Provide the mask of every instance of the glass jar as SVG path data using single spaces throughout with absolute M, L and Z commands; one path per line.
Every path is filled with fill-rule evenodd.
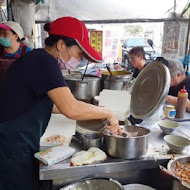
M 175 118 L 176 112 L 175 106 L 171 105 L 166 105 L 165 109 L 164 110 L 164 114 L 166 118 Z

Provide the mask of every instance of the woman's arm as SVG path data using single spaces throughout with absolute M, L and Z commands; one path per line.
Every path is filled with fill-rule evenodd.
M 120 133 L 121 131 L 120 127 L 119 126 L 118 121 L 110 110 L 106 108 L 102 107 L 100 107 L 85 103 L 81 101 L 76 100 L 70 91 L 71 90 L 67 87 L 61 87 L 48 91 L 48 95 L 52 100 L 56 106 L 56 108 L 54 105 L 54 110 L 53 108 L 54 113 L 59 113 L 59 111 L 67 117 L 71 119 L 78 120 L 82 120 L 101 119 L 106 119 L 110 122 L 110 126 L 108 128 L 113 132 Z
M 62 114 L 59 110 L 55 104 L 54 103 L 52 112 L 55 114 Z
M 167 102 L 175 106 L 177 105 L 177 97 L 169 95 L 167 95 L 166 99 L 166 103 Z
M 166 102 L 167 102 L 175 106 L 177 106 L 177 97 L 169 95 L 166 97 Z M 189 109 L 190 109 L 190 100 L 188 99 L 187 98 L 187 103 L 186 108 Z

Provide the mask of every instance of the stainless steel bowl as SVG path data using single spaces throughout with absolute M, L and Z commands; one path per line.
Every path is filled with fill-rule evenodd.
M 82 135 L 83 139 L 83 149 L 86 150 L 87 150 L 92 147 L 96 147 L 101 149 L 103 144 L 103 135 L 101 134 L 95 133 L 97 134 L 86 134 Z
M 176 166 L 177 161 L 178 162 L 182 164 L 189 163 L 190 163 L 190 156 L 183 156 L 185 157 L 176 158 L 175 160 L 171 160 L 169 161 L 167 166 L 168 170 L 174 174 Z
M 73 183 L 67 186 L 60 189 L 61 190 L 124 190 L 123 186 L 117 181 L 115 180 L 109 179 L 93 178 L 91 179 L 86 179 L 76 182 Z
M 130 126 L 121 126 L 122 129 L 127 132 L 133 133 L 137 132 L 139 134 L 135 137 L 119 137 L 111 135 L 108 130 L 105 130 L 103 131 L 104 137 L 106 144 L 106 150 L 108 153 L 110 155 L 117 158 L 129 159 L 133 159 L 138 158 L 145 154 L 147 154 L 146 153 L 148 149 L 148 137 L 150 134 L 150 130 L 142 127 L 132 125 Z

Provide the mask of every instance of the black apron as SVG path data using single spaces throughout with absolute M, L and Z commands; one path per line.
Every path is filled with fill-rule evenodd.
M 39 143 L 40 139 L 44 132 L 47 126 L 52 112 L 53 104 L 47 95 L 42 100 L 39 104 L 34 106 L 31 111 L 25 113 L 14 120 L 9 121 L 4 123 L 0 123 L 0 190 L 39 190 L 39 164 L 38 160 L 34 157 L 34 153 L 39 151 Z M 11 107 L 7 108 L 11 110 Z

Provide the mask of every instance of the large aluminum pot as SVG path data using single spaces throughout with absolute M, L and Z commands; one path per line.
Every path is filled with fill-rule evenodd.
M 103 132 L 106 145 L 106 149 L 108 153 L 109 154 L 114 157 L 118 158 L 127 159 L 133 159 L 138 158 L 145 154 L 147 154 L 146 153 L 148 149 L 148 137 L 150 134 L 150 130 L 145 128 L 133 125 L 129 126 L 121 126 L 122 129 L 127 132 L 133 133 L 137 132 L 137 136 L 135 137 L 119 137 L 112 135 L 106 128 Z
M 80 71 L 70 70 L 61 70 L 63 76 L 73 74 L 81 74 L 81 72 Z
M 108 71 L 103 71 L 102 74 L 103 83 L 103 87 L 104 89 L 119 90 L 127 90 L 132 84 L 134 80 L 133 79 L 133 73 L 128 71 L 111 71 L 113 75 L 112 77 Z
M 99 95 L 101 88 L 101 78 L 94 76 L 85 76 L 83 80 L 82 79 L 82 74 L 71 74 L 69 75 L 65 75 L 64 77 L 72 93 L 75 97 L 76 99 L 81 100 L 92 100 L 95 96 Z

